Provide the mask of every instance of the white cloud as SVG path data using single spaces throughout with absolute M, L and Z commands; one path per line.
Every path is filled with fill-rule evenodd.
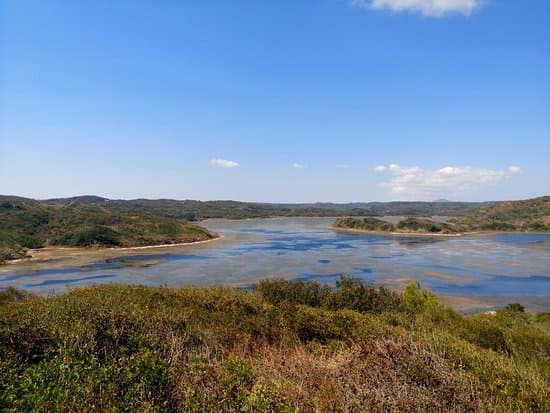
M 302 169 L 306 168 L 306 165 L 300 163 L 294 162 L 292 165 L 292 167 L 298 169 Z
M 457 13 L 468 15 L 480 7 L 483 0 L 349 0 L 351 5 L 367 9 L 376 9 L 374 10 L 387 9 L 396 12 L 412 12 L 419 13 L 425 16 L 436 17 L 441 17 L 448 14 Z
M 396 164 L 391 164 L 387 166 L 379 165 L 374 169 L 378 172 L 391 174 L 389 180 L 382 182 L 381 186 L 389 188 L 394 196 L 401 199 L 434 199 L 444 197 L 453 197 L 458 198 L 466 194 L 482 189 L 487 186 L 495 184 L 520 172 L 521 168 L 517 166 L 511 166 L 504 170 L 495 170 L 466 166 L 462 167 L 448 166 L 434 170 L 429 170 L 418 167 L 402 167 Z
M 225 168 L 232 168 L 241 166 L 237 162 L 229 160 L 219 159 L 211 159 L 210 162 L 209 162 L 211 166 Z

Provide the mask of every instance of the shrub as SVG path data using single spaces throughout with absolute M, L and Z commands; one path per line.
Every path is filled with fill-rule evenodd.
M 273 304 L 278 304 L 283 302 L 324 308 L 332 310 L 349 309 L 364 313 L 380 314 L 384 311 L 398 311 L 403 310 L 403 302 L 399 294 L 384 287 L 375 287 L 364 283 L 359 279 L 342 275 L 336 283 L 336 288 L 332 291 L 330 286 L 311 281 L 307 282 L 280 280 L 263 280 L 254 288 L 263 299 Z
M 509 303 L 505 308 L 506 311 L 515 312 L 521 312 L 521 313 L 525 312 L 525 308 L 519 303 Z
M 331 294 L 326 297 L 326 306 L 330 309 L 341 309 L 345 308 L 354 310 L 363 313 L 381 314 L 384 311 L 398 311 L 403 309 L 403 302 L 399 294 L 384 287 L 377 288 L 371 285 L 365 285 L 361 280 L 350 277 L 342 276 L 336 283 L 336 290 Z
M 63 245 L 74 246 L 87 246 L 96 245 L 117 246 L 121 245 L 121 241 L 119 239 L 119 235 L 113 230 L 107 227 L 101 226 L 91 226 L 80 228 L 74 232 L 65 234 L 61 238 L 59 243 Z
M 317 282 L 290 281 L 281 279 L 274 279 L 270 280 L 262 280 L 259 284 L 255 286 L 255 290 L 261 295 L 263 299 L 273 304 L 278 304 L 285 301 L 290 303 L 308 305 L 314 307 L 321 307 L 331 293 L 329 285 L 322 285 Z
M 531 412 L 547 411 L 550 370 L 550 340 L 546 328 L 548 316 L 502 310 L 495 315 L 465 316 L 443 306 L 414 282 L 401 294 L 389 294 L 343 277 L 334 291 L 306 283 L 294 286 L 278 281 L 250 292 L 218 287 L 173 289 L 157 287 L 110 285 L 79 288 L 62 295 L 40 299 L 9 289 L 0 309 L 0 411 L 221 411 L 238 412 L 361 411 L 466 411 Z
M 429 291 L 420 289 L 420 285 L 418 281 L 413 281 L 407 284 L 402 295 L 404 304 L 408 310 L 414 313 L 418 313 L 430 308 L 438 307 L 439 303 L 437 299 L 434 294 Z
M 32 294 L 23 290 L 19 290 L 11 286 L 4 290 L 0 290 L 0 305 L 11 302 L 14 302 L 28 300 L 32 298 L 37 298 Z

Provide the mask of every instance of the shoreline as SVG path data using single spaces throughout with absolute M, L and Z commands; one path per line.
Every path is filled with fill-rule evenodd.
M 350 228 L 346 228 L 330 226 L 329 229 L 335 231 L 349 232 L 358 233 L 377 235 L 402 236 L 418 236 L 441 237 L 457 237 L 469 235 L 484 234 L 481 232 L 476 232 L 454 233 L 450 234 L 446 233 L 439 233 L 417 232 L 396 232 L 367 230 L 363 229 Z
M 215 237 L 210 239 L 198 241 L 185 242 L 181 243 L 165 244 L 149 245 L 145 246 L 125 247 L 114 247 L 115 250 L 139 250 L 157 248 L 176 247 L 181 246 L 198 245 L 208 243 L 222 239 L 223 235 L 219 234 Z
M 544 235 L 550 235 L 550 232 L 540 231 L 476 231 L 456 233 L 451 234 L 441 233 L 415 232 L 399 232 L 375 231 L 352 228 L 348 228 L 329 226 L 328 229 L 335 231 L 350 232 L 363 233 L 377 235 L 394 235 L 427 236 L 456 237 L 474 235 L 478 235 L 483 236 L 487 235 L 510 234 L 521 234 Z
M 150 245 L 129 247 L 47 247 L 36 249 L 30 249 L 28 252 L 29 256 L 27 257 L 7 261 L 2 265 L 12 265 L 36 262 L 46 262 L 52 257 L 48 258 L 39 257 L 36 255 L 47 255 L 59 253 L 90 254 L 90 255 L 100 253 L 113 253 L 125 251 L 135 251 L 166 248 L 190 246 L 205 244 L 223 239 L 223 235 L 217 233 L 217 236 L 213 238 L 205 240 L 179 243 Z

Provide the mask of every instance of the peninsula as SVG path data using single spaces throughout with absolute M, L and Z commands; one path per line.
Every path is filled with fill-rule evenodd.
M 107 202 L 98 202 L 95 196 L 84 200 L 64 203 L 42 202 L 29 199 L 13 197 L 1 197 L 0 202 L 0 263 L 27 257 L 29 250 L 47 247 L 78 247 L 83 248 L 98 247 L 121 248 L 173 245 L 200 242 L 216 239 L 219 235 L 200 226 L 190 223 L 183 218 L 157 213 L 153 210 L 144 208 L 131 208 L 122 204 L 111 204 Z
M 466 233 L 493 232 L 497 231 L 510 232 L 550 232 L 550 197 L 546 196 L 528 200 L 516 201 L 495 202 L 479 208 L 471 210 L 460 216 L 452 217 L 444 222 L 437 221 L 424 217 L 413 216 L 399 221 L 395 224 L 380 218 L 370 217 L 341 217 L 336 219 L 331 228 L 335 229 L 375 233 L 433 235 L 460 235 Z

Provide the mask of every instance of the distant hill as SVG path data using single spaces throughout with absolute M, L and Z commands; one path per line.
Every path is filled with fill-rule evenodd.
M 92 204 L 101 204 L 105 203 L 109 201 L 109 199 L 93 195 L 83 195 L 79 196 L 64 198 L 57 198 L 49 199 L 44 202 L 54 204 L 63 204 L 63 205 L 79 203 Z
M 517 231 L 532 232 L 537 231 L 546 232 L 550 231 L 550 196 L 546 196 L 528 200 L 495 202 L 479 204 L 476 208 L 472 208 L 446 223 L 415 217 L 410 217 L 401 221 L 394 225 L 372 218 L 362 218 L 354 217 L 338 218 L 332 225 L 337 228 L 370 231 L 428 233 L 451 234 L 465 232 L 488 231 Z
M 358 216 L 403 215 L 415 215 L 419 216 L 442 215 L 454 216 L 463 215 L 475 209 L 490 205 L 492 202 L 460 202 L 440 200 L 441 201 L 402 201 L 380 202 L 374 202 L 332 203 L 292 204 L 275 204 L 281 205 L 298 210 L 309 208 L 338 211 L 340 216 L 342 212 L 346 211 L 348 215 Z
M 231 219 L 291 216 L 349 216 L 408 215 L 424 216 L 439 215 L 459 216 L 467 214 L 473 210 L 491 205 L 491 202 L 465 202 L 443 201 L 424 202 L 416 201 L 368 202 L 338 203 L 323 202 L 315 203 L 270 203 L 244 202 L 229 200 L 200 201 L 196 200 L 150 199 L 119 200 L 109 199 L 91 195 L 84 195 L 67 198 L 57 198 L 39 201 L 33 201 L 54 205 L 74 205 L 78 204 L 107 205 L 129 211 L 146 210 L 159 215 L 175 218 L 183 218 L 189 220 L 199 220 L 213 218 L 227 218 Z M 0 197 L 0 201 L 5 198 L 15 198 L 29 202 L 34 200 L 16 197 Z
M 24 256 L 26 249 L 47 246 L 137 246 L 194 241 L 209 239 L 215 235 L 205 229 L 188 222 L 212 218 L 226 218 L 233 219 L 293 216 L 308 217 L 372 217 L 388 215 L 417 216 L 416 222 L 409 222 L 400 230 L 405 231 L 411 226 L 423 227 L 418 231 L 433 232 L 453 232 L 452 228 L 482 230 L 549 231 L 549 196 L 523 201 L 473 203 L 448 201 L 420 202 L 373 202 L 340 204 L 334 203 L 280 204 L 241 202 L 228 200 L 208 201 L 159 199 L 114 200 L 91 195 L 73 197 L 37 200 L 13 196 L 0 196 L 0 261 Z M 455 217 L 451 225 L 420 221 L 417 217 L 428 217 L 434 215 L 443 215 Z
M 471 231 L 538 231 L 545 232 L 550 231 L 550 196 L 544 196 L 528 200 L 496 202 L 478 209 L 472 213 L 457 218 L 453 220 L 455 224 L 466 228 Z

